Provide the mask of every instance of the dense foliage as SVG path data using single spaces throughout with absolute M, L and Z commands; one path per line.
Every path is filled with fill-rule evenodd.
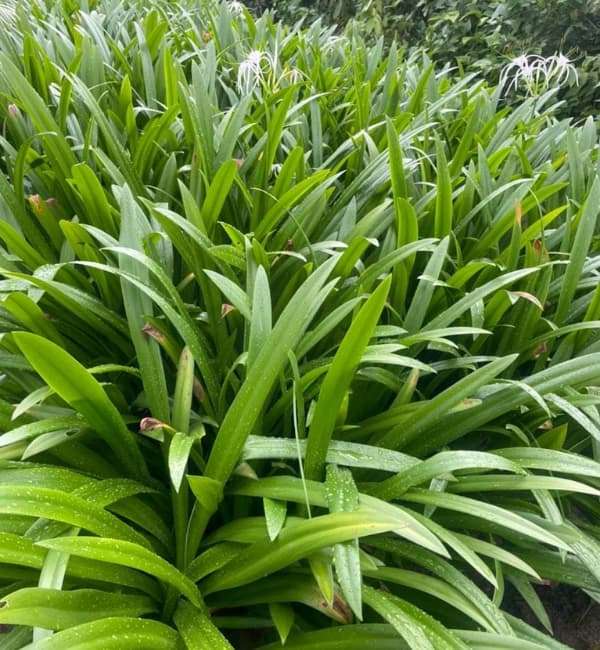
M 294 22 L 302 17 L 309 21 L 320 17 L 326 22 L 343 26 L 354 20 L 357 28 L 372 38 L 385 35 L 387 42 L 396 39 L 404 48 L 424 48 L 436 62 L 478 71 L 493 83 L 498 81 L 500 71 L 509 59 L 525 54 L 540 54 L 547 57 L 562 51 L 576 63 L 579 83 L 570 83 L 562 92 L 566 113 L 577 116 L 596 113 L 600 100 L 600 1 L 592 0 L 373 0 L 366 2 L 351 0 L 251 0 L 250 5 L 259 10 L 270 8 L 287 21 Z
M 598 132 L 592 120 L 576 127 L 553 117 L 553 93 L 529 99 L 511 111 L 473 74 L 456 80 L 421 56 L 405 59 L 316 25 L 294 32 L 239 6 L 189 2 L 23 1 L 15 13 L 3 10 L 0 37 L 1 346 L 0 419 L 0 623 L 12 626 L 1 638 L 2 649 L 247 648 L 364 648 L 425 650 L 479 648 L 559 649 L 566 647 L 506 612 L 505 587 L 516 588 L 551 635 L 536 585 L 558 582 L 600 594 L 598 499 L 600 484 L 600 337 Z

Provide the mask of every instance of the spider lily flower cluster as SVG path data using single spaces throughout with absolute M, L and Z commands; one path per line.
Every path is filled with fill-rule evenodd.
M 303 74 L 295 67 L 286 67 L 282 70 L 279 69 L 277 56 L 265 51 L 256 49 L 250 51 L 240 63 L 238 69 L 236 85 L 239 93 L 243 96 L 258 92 L 262 84 L 267 83 L 272 91 L 278 86 L 292 84 L 296 84 L 303 78 Z
M 227 4 L 228 7 L 233 16 L 239 17 L 244 13 L 245 7 L 244 3 L 240 2 L 237 0 L 233 0 Z
M 239 65 L 237 79 L 237 87 L 239 92 L 243 95 L 247 95 L 253 92 L 274 69 L 275 65 L 274 60 L 270 53 L 259 50 L 251 50 L 246 57 Z
M 533 96 L 552 88 L 557 88 L 568 83 L 578 83 L 578 73 L 572 62 L 566 55 L 560 53 L 547 57 L 523 54 L 511 60 L 502 70 L 499 83 L 500 88 L 507 94 L 512 90 L 524 89 L 527 94 Z

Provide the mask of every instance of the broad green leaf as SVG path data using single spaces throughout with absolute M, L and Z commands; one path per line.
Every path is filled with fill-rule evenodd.
M 344 597 L 357 617 L 362 621 L 362 597 L 361 593 L 362 581 L 358 539 L 334 545 L 334 563 L 337 577 Z M 327 467 L 326 482 L 326 491 L 327 501 L 330 512 L 352 512 L 358 508 L 359 494 L 350 471 L 331 465 Z
M 390 472 L 400 472 L 419 463 L 419 460 L 402 453 L 378 447 L 337 440 L 332 440 L 328 448 L 326 459 L 328 463 L 351 467 L 374 469 Z M 296 459 L 298 454 L 298 448 L 295 441 L 283 438 L 260 436 L 249 436 L 243 450 L 242 458 L 246 460 L 270 458 L 275 459 Z M 299 445 L 301 456 L 304 457 L 306 452 L 306 441 L 300 440 Z
M 144 333 L 145 318 L 153 316 L 153 307 L 151 299 L 132 284 L 123 279 L 120 284 L 131 337 L 135 348 L 147 399 L 153 416 L 163 421 L 169 421 L 169 409 L 165 375 L 158 343 Z M 121 214 L 120 242 L 122 246 L 142 251 L 144 239 L 151 233 L 151 228 L 144 214 L 136 203 L 129 187 L 125 185 L 119 192 L 118 197 Z M 149 280 L 149 273 L 139 262 L 123 255 L 119 259 L 119 267 L 124 271 L 140 276 L 146 284 Z
M 517 354 L 497 359 L 458 381 L 454 385 L 439 393 L 427 404 L 422 415 L 417 418 L 413 418 L 411 423 L 407 423 L 397 428 L 393 428 L 382 436 L 377 437 L 378 444 L 388 447 L 404 446 L 432 426 L 440 422 L 447 413 L 464 399 L 471 396 L 480 388 L 507 369 L 516 360 Z
M 138 544 L 116 539 L 104 538 L 64 537 L 51 540 L 36 542 L 39 546 L 60 551 L 81 557 L 137 569 L 153 576 L 173 586 L 197 606 L 201 606 L 200 595 L 195 585 L 185 576 L 160 556 Z
M 174 650 L 178 647 L 179 637 L 171 627 L 157 621 L 128 617 L 111 617 L 77 626 L 61 632 L 38 642 L 25 646 L 29 650 L 62 650 L 67 647 L 73 650 L 89 650 L 99 647 L 108 650 L 121 650 L 125 643 L 128 649 L 149 650 Z
M 132 433 L 128 430 L 119 413 L 110 400 L 101 386 L 78 361 L 53 342 L 34 334 L 21 332 L 13 334 L 15 341 L 29 362 L 51 388 L 76 410 L 82 414 L 93 428 L 97 430 L 132 476 L 148 477 L 145 462 Z
M 136 617 L 155 612 L 156 606 L 148 597 L 113 593 L 91 589 L 79 589 L 71 591 L 62 591 L 57 589 L 35 588 L 24 588 L 2 597 L 2 610 L 0 614 L 0 622 L 5 624 L 35 626 L 58 631 L 91 621 L 105 618 L 126 616 Z
M 434 647 L 428 638 L 422 626 L 393 601 L 391 596 L 367 586 L 364 591 L 364 595 L 365 603 L 371 607 L 382 617 L 393 626 L 396 631 L 406 642 L 410 647 L 419 650 L 434 650 Z M 453 646 L 442 645 L 437 647 L 451 647 Z
M 294 622 L 294 610 L 290 606 L 278 603 L 273 603 L 269 605 L 269 612 L 280 637 L 282 644 L 285 644 Z
M 268 534 L 271 541 L 276 539 L 284 525 L 287 513 L 287 506 L 285 502 L 275 500 L 265 497 L 263 500 L 263 506 Z
M 102 508 L 81 497 L 54 489 L 43 488 L 20 485 L 6 485 L 0 487 L 0 512 L 7 514 L 18 514 L 49 519 L 87 530 L 101 536 L 111 536 L 117 539 L 127 540 L 148 546 L 148 542 L 142 535 L 113 515 Z
M 521 516 L 506 509 L 477 500 L 451 494 L 439 494 L 414 488 L 402 496 L 403 499 L 411 502 L 424 504 L 471 514 L 477 517 L 485 517 L 499 525 L 539 541 L 556 546 L 558 548 L 568 550 L 568 546 L 555 535 L 530 522 Z
M 377 516 L 364 509 L 360 508 L 350 513 L 337 513 L 316 517 L 297 525 L 285 527 L 275 541 L 258 542 L 242 552 L 224 567 L 208 577 L 204 583 L 202 591 L 206 594 L 247 584 L 260 577 L 274 572 L 283 568 L 321 548 L 360 537 L 393 530 L 397 524 L 391 517 Z
M 388 276 L 380 285 L 361 308 L 340 345 L 322 385 L 317 403 L 310 426 L 306 451 L 305 472 L 307 477 L 313 479 L 319 478 L 324 468 L 329 442 L 333 433 L 339 409 L 345 394 L 351 384 L 355 370 L 372 335 L 385 305 L 392 278 Z
M 174 615 L 175 624 L 188 650 L 231 650 L 233 647 L 219 631 L 206 612 L 199 610 L 189 603 L 184 601 L 180 603 Z
M 593 234 L 596 228 L 600 199 L 600 178 L 596 177 L 582 210 L 577 229 L 572 246 L 570 260 L 563 279 L 556 315 L 556 322 L 560 325 L 565 320 L 571 301 L 575 295 L 580 277 L 590 245 Z
M 283 476 L 277 476 L 258 480 L 242 480 L 233 484 L 229 490 L 232 494 L 260 497 L 267 497 L 291 501 L 302 504 L 308 499 L 311 505 L 322 507 L 327 507 L 327 496 L 325 486 L 318 482 Z M 446 551 L 435 535 L 430 532 L 426 526 L 418 522 L 415 517 L 403 509 L 365 494 L 359 494 L 359 503 L 362 510 L 371 512 L 374 520 L 392 520 L 397 523 L 392 529 L 395 533 L 436 552 L 446 555 Z

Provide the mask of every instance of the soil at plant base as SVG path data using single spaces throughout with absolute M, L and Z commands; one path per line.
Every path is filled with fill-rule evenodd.
M 563 585 L 536 586 L 537 592 L 545 607 L 551 622 L 556 640 L 561 642 L 576 650 L 600 650 L 600 605 L 588 597 L 583 591 Z M 541 631 L 545 631 L 531 610 L 519 594 L 513 590 L 507 595 L 506 602 L 511 603 L 507 609 Z

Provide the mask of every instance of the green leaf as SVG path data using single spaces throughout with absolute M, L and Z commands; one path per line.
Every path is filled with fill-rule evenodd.
M 284 525 L 287 513 L 287 506 L 285 502 L 275 500 L 265 497 L 263 500 L 263 506 L 268 534 L 271 541 L 276 539 Z
M 187 477 L 190 487 L 200 506 L 207 512 L 213 512 L 217 507 L 222 497 L 222 483 L 216 480 L 206 476 L 196 476 L 188 475 Z
M 280 637 L 282 644 L 285 644 L 292 626 L 293 626 L 295 617 L 293 608 L 287 605 L 278 603 L 273 603 L 269 605 L 269 610 L 271 617 Z
M 537 271 L 537 268 L 526 268 L 504 274 L 476 288 L 457 301 L 425 325 L 424 331 L 446 327 L 453 323 L 465 312 L 479 301 L 491 294 Z
M 326 458 L 326 462 L 349 467 L 375 469 L 390 472 L 399 472 L 419 463 L 418 459 L 399 452 L 378 447 L 337 440 L 332 440 L 329 445 Z M 264 459 L 296 459 L 298 455 L 298 446 L 294 440 L 274 437 L 258 436 L 249 436 L 244 447 L 242 456 L 243 460 Z M 299 445 L 301 457 L 305 457 L 306 447 L 306 440 L 300 440 Z
M 81 580 L 90 580 L 106 583 L 110 585 L 120 585 L 141 591 L 154 598 L 158 597 L 159 592 L 155 581 L 142 574 L 132 570 L 117 566 L 108 567 L 102 563 L 75 557 L 71 557 L 67 566 L 67 575 L 73 576 Z M 3 563 L 36 569 L 42 568 L 47 551 L 34 545 L 32 540 L 9 533 L 0 533 L 0 558 Z
M 362 579 L 358 540 L 356 539 L 351 541 L 334 545 L 334 561 L 336 574 L 344 596 L 357 618 L 362 619 L 362 597 L 361 593 Z M 352 512 L 358 508 L 359 500 L 359 494 L 350 471 L 346 469 L 341 469 L 331 465 L 327 467 L 326 484 L 327 500 L 330 512 Z
M 178 635 L 171 627 L 156 621 L 127 617 L 112 617 L 80 625 L 58 633 L 50 637 L 26 646 L 27 650 L 62 650 L 66 648 L 74 650 L 91 650 L 98 647 L 108 650 L 122 650 L 124 642 L 128 649 L 147 650 L 176 650 L 179 639 Z
M 311 650 L 316 647 L 326 650 L 362 650 L 370 646 L 379 650 L 409 650 L 410 646 L 404 643 L 392 625 L 372 624 L 346 625 L 306 632 L 290 637 L 286 643 L 286 648 L 294 650 Z M 283 646 L 279 642 L 260 647 L 260 650 L 276 650 Z
M 452 231 L 453 217 L 452 185 L 447 161 L 443 146 L 440 140 L 436 140 L 436 155 L 437 187 L 434 220 L 434 236 L 440 238 L 446 237 Z
M 600 203 L 600 178 L 596 177 L 582 210 L 574 240 L 573 241 L 569 263 L 563 279 L 555 318 L 558 325 L 563 324 L 572 301 L 575 295 L 585 261 L 596 226 Z
M 438 494 L 424 490 L 413 488 L 402 497 L 408 501 L 466 513 L 478 517 L 484 517 L 493 522 L 508 529 L 518 532 L 531 538 L 557 547 L 561 549 L 569 550 L 568 546 L 555 535 L 515 513 L 503 508 L 477 500 L 447 493 Z
M 198 440 L 198 436 L 177 431 L 173 436 L 169 445 L 168 459 L 169 473 L 176 492 L 179 492 L 186 472 L 189 456 L 194 443 Z
M 363 508 L 350 513 L 336 513 L 317 517 L 292 526 L 286 526 L 276 540 L 261 542 L 251 545 L 247 550 L 243 551 L 224 567 L 208 577 L 204 583 L 202 591 L 206 594 L 247 584 L 260 577 L 277 571 L 308 555 L 321 548 L 360 537 L 393 530 L 398 524 L 391 517 L 379 516 Z
M 387 447 L 395 447 L 404 446 L 434 425 L 441 422 L 448 412 L 466 398 L 470 397 L 480 388 L 507 369 L 516 359 L 518 355 L 511 355 L 507 357 L 497 359 L 473 372 L 469 375 L 458 381 L 454 385 L 439 393 L 427 403 L 423 413 L 419 418 L 413 418 L 411 423 L 404 423 L 400 426 L 392 428 L 383 435 L 377 436 L 376 440 L 379 445 Z
M 508 579 L 514 586 L 522 597 L 532 610 L 538 620 L 550 634 L 553 634 L 552 627 L 550 620 L 542 602 L 529 580 L 519 575 L 509 575 Z
M 17 514 L 49 519 L 87 530 L 98 535 L 111 536 L 119 539 L 149 545 L 142 535 L 113 515 L 102 508 L 81 497 L 58 490 L 24 485 L 5 485 L 0 487 L 0 512 L 6 514 Z
M 335 262 L 334 258 L 314 272 L 295 294 L 281 314 L 229 409 L 221 425 L 206 466 L 206 475 L 220 481 L 225 480 L 234 468 L 244 444 L 254 425 L 261 409 L 276 378 L 288 361 L 288 351 L 297 345 L 317 310 L 334 285 L 324 286 Z
M 520 466 L 501 457 L 482 452 L 472 452 L 466 451 L 454 452 L 449 451 L 440 453 L 405 470 L 376 486 L 372 491 L 375 496 L 387 500 L 398 498 L 411 487 L 425 483 L 441 476 L 450 474 L 455 471 L 466 469 L 497 469 L 520 474 L 524 472 Z M 517 477 L 509 476 L 508 480 L 518 480 Z
M 35 588 L 24 588 L 3 597 L 1 601 L 0 624 L 35 626 L 57 631 L 65 629 L 91 621 L 112 617 L 136 617 L 155 612 L 157 607 L 148 597 L 142 596 L 112 593 L 93 589 L 79 589 L 71 591 L 62 591 L 57 589 Z
M 193 433 L 189 432 L 190 415 L 194 388 L 194 359 L 188 347 L 184 347 L 180 355 L 173 406 L 172 424 L 176 431 L 169 444 L 168 463 L 171 480 L 176 492 L 180 492 L 183 479 L 187 468 L 189 455 L 195 442 L 199 440 L 204 434 L 203 424 L 200 430 Z M 180 521 L 181 528 L 180 535 L 184 536 L 187 525 L 186 521 Z M 186 510 L 186 496 L 181 494 L 181 509 Z M 182 518 L 186 517 L 181 513 Z
M 76 410 L 82 414 L 88 422 L 102 437 L 113 450 L 130 475 L 144 477 L 148 476 L 144 460 L 132 434 L 127 428 L 123 420 L 101 386 L 79 362 L 56 344 L 38 335 L 22 332 L 13 334 L 13 338 L 31 365 L 51 388 Z
M 151 575 L 172 586 L 185 596 L 195 605 L 201 607 L 200 595 L 196 587 L 190 580 L 157 554 L 138 544 L 116 539 L 104 538 L 64 537 L 55 539 L 36 542 L 39 546 L 60 551 L 81 557 L 137 569 Z
M 169 421 L 169 407 L 165 376 L 161 356 L 160 347 L 156 341 L 144 333 L 145 318 L 153 315 L 152 300 L 135 286 L 122 278 L 121 287 L 131 338 L 134 344 L 148 402 L 153 416 L 163 421 Z M 143 252 L 143 241 L 152 232 L 149 223 L 136 202 L 128 186 L 124 186 L 119 192 L 118 197 L 121 215 L 120 245 Z M 146 268 L 134 259 L 123 255 L 119 259 L 119 266 L 123 271 L 137 275 L 147 284 L 149 280 L 149 274 Z
M 233 646 L 228 642 L 205 612 L 194 607 L 189 603 L 184 601 L 180 603 L 174 615 L 175 624 L 188 650 L 232 650 Z
M 364 589 L 365 597 L 364 595 L 365 603 L 371 607 L 381 616 L 392 625 L 399 635 L 406 641 L 410 648 L 417 650 L 434 650 L 434 647 L 428 638 L 423 629 L 417 622 L 392 600 L 392 596 L 385 594 L 370 587 Z M 444 645 L 439 647 L 452 647 Z
M 237 172 L 237 165 L 234 159 L 223 162 L 216 173 L 207 191 L 206 196 L 201 211 L 201 217 L 208 233 L 213 231 L 228 195 Z
M 252 311 L 251 302 L 247 294 L 233 281 L 213 271 L 205 270 L 206 274 L 211 280 L 220 290 L 223 294 L 240 313 L 245 318 L 250 321 L 252 318 Z
M 344 337 L 323 382 L 309 431 L 306 454 L 305 471 L 307 477 L 311 479 L 319 478 L 324 468 L 329 443 L 332 436 L 340 406 L 353 378 L 354 373 L 371 338 L 385 305 L 392 278 L 388 276 L 380 285 L 361 308 Z
M 276 476 L 257 480 L 244 480 L 236 481 L 229 489 L 230 493 L 248 496 L 263 497 L 267 496 L 271 498 L 286 500 L 301 504 L 306 503 L 307 498 L 311 505 L 327 508 L 327 499 L 325 486 L 320 483 L 287 476 Z M 419 522 L 413 514 L 408 511 L 365 494 L 359 494 L 359 501 L 361 509 L 369 511 L 375 521 L 384 520 L 396 521 L 396 525 L 392 529 L 395 533 L 436 552 L 446 556 L 445 548 L 423 523 Z
M 252 301 L 250 321 L 250 329 L 249 334 L 247 367 L 251 368 L 254 362 L 268 338 L 272 329 L 272 314 L 271 299 L 268 278 L 263 267 L 259 266 L 256 272 Z
M 426 315 L 437 283 L 444 264 L 445 263 L 449 244 L 449 238 L 445 237 L 435 249 L 429 260 L 419 281 L 408 310 L 404 321 L 404 325 L 407 330 L 412 333 L 417 332 L 422 325 Z

